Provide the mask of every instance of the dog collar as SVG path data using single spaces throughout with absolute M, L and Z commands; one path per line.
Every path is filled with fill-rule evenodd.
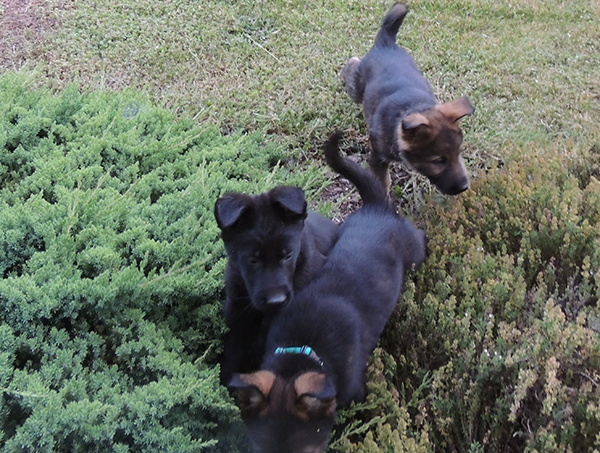
M 284 354 L 299 354 L 308 356 L 316 362 L 323 368 L 323 362 L 311 347 L 305 345 L 300 347 L 289 347 L 285 348 L 281 347 L 276 348 L 274 353 L 275 355 Z

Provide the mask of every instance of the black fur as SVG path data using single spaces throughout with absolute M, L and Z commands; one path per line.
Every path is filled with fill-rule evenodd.
M 357 187 L 363 200 L 363 207 L 349 216 L 341 228 L 340 237 L 328 256 L 327 262 L 313 282 L 295 295 L 293 303 L 284 308 L 273 321 L 267 339 L 265 356 L 261 369 L 274 374 L 276 378 L 271 391 L 273 395 L 258 393 L 252 376 L 236 376 L 230 385 L 247 398 L 242 413 L 254 451 L 263 453 L 323 451 L 332 425 L 336 406 L 341 407 L 364 397 L 364 376 L 366 363 L 400 296 L 405 272 L 419 267 L 425 258 L 425 234 L 395 212 L 382 185 L 366 170 L 338 154 L 339 134 L 334 134 L 324 147 L 328 164 Z M 306 397 L 312 401 L 307 419 L 292 416 L 294 411 L 304 414 L 298 407 L 291 413 L 288 405 L 281 404 L 276 407 L 273 401 L 279 388 L 292 388 L 289 383 L 308 373 L 323 375 L 324 384 L 305 394 L 292 396 L 292 401 L 303 401 Z M 313 358 L 298 354 L 274 354 L 275 349 L 304 346 L 310 346 L 323 362 L 323 367 Z M 331 399 L 335 394 L 335 405 L 331 411 Z M 253 392 L 251 398 L 247 397 L 249 389 Z M 312 430 L 312 437 L 306 434 Z
M 303 189 L 295 187 L 280 186 L 257 196 L 234 193 L 219 198 L 215 205 L 215 215 L 228 256 L 228 262 L 225 277 L 226 300 L 224 310 L 229 331 L 225 338 L 225 351 L 221 360 L 221 376 L 224 383 L 228 383 L 233 372 L 246 372 L 256 370 L 261 360 L 264 347 L 264 336 L 273 314 L 291 300 L 294 291 L 306 285 L 322 267 L 330 250 L 337 239 L 339 227 L 330 220 L 313 212 L 307 212 Z

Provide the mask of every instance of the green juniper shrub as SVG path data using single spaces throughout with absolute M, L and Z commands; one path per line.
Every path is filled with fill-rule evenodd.
M 292 174 L 277 164 L 285 155 L 262 134 L 222 136 L 217 129 L 200 129 L 191 121 L 181 120 L 132 93 L 81 93 L 71 87 L 59 95 L 29 89 L 20 76 L 1 76 L 0 85 L 0 451 L 149 452 L 246 451 L 237 409 L 219 382 L 215 359 L 221 348 L 224 253 L 212 212 L 216 197 L 227 191 L 259 192 L 285 182 L 315 190 L 320 180 L 313 171 Z
M 388 391 L 376 393 L 381 405 L 395 403 L 398 407 L 380 412 L 400 421 L 400 427 L 390 432 L 390 421 L 371 418 L 379 409 L 363 408 L 356 416 L 373 420 L 367 434 L 342 433 L 336 445 L 353 445 L 341 451 L 524 452 L 598 452 L 600 448 L 600 220 L 600 148 L 582 152 L 571 149 L 521 150 L 502 168 L 481 175 L 470 190 L 443 206 L 430 201 L 421 214 L 421 221 L 427 226 L 429 257 L 414 278 L 406 282 L 404 295 L 384 334 L 381 348 L 394 358 L 394 367 L 385 367 Z M 407 410 L 406 417 L 395 415 Z

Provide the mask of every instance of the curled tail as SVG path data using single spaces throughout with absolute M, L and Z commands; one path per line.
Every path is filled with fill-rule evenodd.
M 377 47 L 387 47 L 394 46 L 396 42 L 396 36 L 401 25 L 408 11 L 408 7 L 405 4 L 397 3 L 392 6 L 383 19 L 380 29 L 375 39 L 374 46 Z
M 325 156 L 327 164 L 335 171 L 355 185 L 363 201 L 363 205 L 381 206 L 393 210 L 392 204 L 384 187 L 369 171 L 353 161 L 340 155 L 338 143 L 342 136 L 341 131 L 336 131 L 330 135 L 324 146 Z

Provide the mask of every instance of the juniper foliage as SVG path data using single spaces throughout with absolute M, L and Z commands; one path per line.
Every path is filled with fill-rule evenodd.
M 219 382 L 215 358 L 221 349 L 224 253 L 212 212 L 215 199 L 225 191 L 257 192 L 283 182 L 311 187 L 316 181 L 312 172 L 291 175 L 279 166 L 283 151 L 260 134 L 223 136 L 216 128 L 200 129 L 190 120 L 177 120 L 171 112 L 151 106 L 146 99 L 132 93 L 80 92 L 72 87 L 57 95 L 29 88 L 22 76 L 0 77 L 0 440 L 0 451 L 143 452 L 244 451 L 237 409 Z

